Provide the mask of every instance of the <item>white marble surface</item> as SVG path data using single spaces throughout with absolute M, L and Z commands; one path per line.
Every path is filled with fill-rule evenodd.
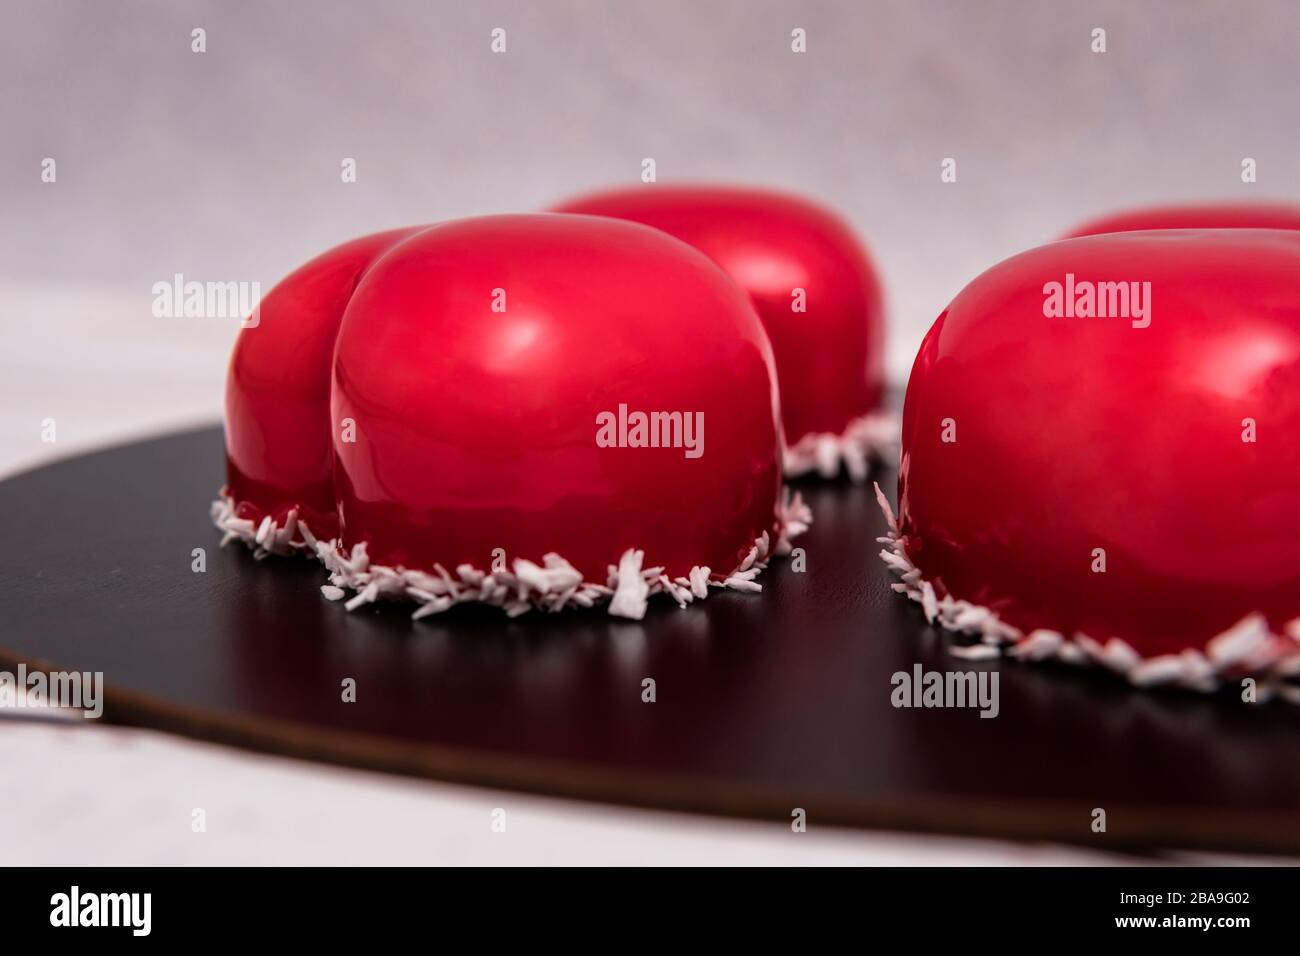
M 587 187 L 635 179 L 642 157 L 655 156 L 661 179 L 724 177 L 806 190 L 842 209 L 870 241 L 893 306 L 888 366 L 901 379 L 929 322 L 966 280 L 1002 257 L 1045 240 L 1098 211 L 1137 202 L 1195 197 L 1299 197 L 1295 47 L 1300 11 L 1294 2 L 1111 2 L 695 3 L 684 0 L 443 3 L 382 1 L 360 5 L 70 2 L 10 5 L 0 16 L 0 90 L 0 130 L 0 474 L 114 441 L 217 419 L 231 322 L 152 318 L 150 285 L 170 277 L 271 282 L 315 251 L 363 231 L 466 214 L 535 208 Z M 0 719 L 0 807 L 13 825 L 0 845 L 0 863 L 1024 863 L 1124 862 L 1107 854 L 959 839 L 789 828 L 614 808 L 412 781 L 256 756 L 141 731 Z M 489 29 L 508 28 L 509 53 L 488 54 Z M 1092 27 L 1108 28 L 1108 54 L 1087 51 Z M 958 183 L 939 184 L 939 161 L 958 158 Z M 1243 156 L 1259 160 L 1259 184 L 1239 182 Z M 808 29 L 808 54 L 788 52 L 792 27 Z M 340 183 L 340 159 L 358 158 L 359 182 Z M 208 29 L 208 53 L 190 53 L 192 27 Z M 58 183 L 40 183 L 40 161 L 57 158 Z M 490 812 L 507 809 L 507 833 L 491 833 Z M 191 832 L 193 808 L 207 810 L 207 833 Z M 57 442 L 41 442 L 43 420 L 55 419 Z
M 807 833 L 795 834 L 786 826 L 623 809 L 472 788 L 432 784 L 248 754 L 144 731 L 0 721 L 0 758 L 11 771 L 0 777 L 0 804 L 12 825 L 0 845 L 0 865 L 47 864 L 89 865 L 170 863 L 179 865 L 290 864 L 388 865 L 605 864 L 623 865 L 880 864 L 1093 864 L 1110 862 L 1105 854 L 974 840 L 852 832 L 810 825 Z M 504 832 L 491 828 L 497 810 L 504 810 Z M 203 811 L 204 832 L 195 832 L 196 809 Z

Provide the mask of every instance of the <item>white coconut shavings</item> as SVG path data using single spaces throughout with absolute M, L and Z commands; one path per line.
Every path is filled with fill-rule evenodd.
M 610 580 L 613 591 L 608 610 L 611 615 L 633 619 L 641 619 L 645 615 L 650 588 L 642 573 L 643 551 L 628 549 L 622 556 L 617 568 L 610 567 Z
M 983 644 L 976 644 L 972 645 L 955 645 L 950 648 L 950 653 L 954 656 L 964 660 L 979 661 L 997 658 L 1001 656 L 999 650 L 995 647 Z
M 412 600 L 419 605 L 411 617 L 419 619 L 471 601 L 501 607 L 512 618 L 533 609 L 554 612 L 570 607 L 593 607 L 607 602 L 610 615 L 634 619 L 644 618 L 650 597 L 665 592 L 683 607 L 719 588 L 749 592 L 762 591 L 755 578 L 765 569 L 772 556 L 790 553 L 790 540 L 807 529 L 812 521 L 811 511 L 798 493 L 786 489 L 777 505 L 777 537 L 774 543 L 767 531 L 762 532 L 741 563 L 731 574 L 715 579 L 710 568 L 697 566 L 685 577 L 670 579 L 661 567 L 643 568 L 644 552 L 632 548 L 623 553 L 617 566 L 610 565 L 605 585 L 583 581 L 581 573 L 557 553 L 545 554 L 542 565 L 516 558 L 512 570 L 485 572 L 463 563 L 452 574 L 438 564 L 429 572 L 371 564 L 364 541 L 354 546 L 348 556 L 342 553 L 336 540 L 319 541 L 292 510 L 281 527 L 268 516 L 259 524 L 236 516 L 235 502 L 224 494 L 210 506 L 213 522 L 224 533 L 222 545 L 238 539 L 253 549 L 255 558 L 296 553 L 316 556 L 330 573 L 330 583 L 321 587 L 322 596 L 336 602 L 355 592 L 344 606 L 350 611 L 380 599 Z
M 304 522 L 299 522 L 297 509 L 289 511 L 283 526 L 277 526 L 267 515 L 258 526 L 248 519 L 236 517 L 233 501 L 224 495 L 212 503 L 210 510 L 213 523 L 225 533 L 221 542 L 222 547 L 235 540 L 242 541 L 254 550 L 255 558 L 264 558 L 269 554 L 286 555 L 303 551 L 314 552 L 317 543 Z
M 1189 648 L 1177 653 L 1144 658 L 1130 645 L 1117 637 L 1102 643 L 1080 632 L 1068 638 L 1061 632 L 1040 628 L 1026 633 L 1002 621 L 994 610 L 946 595 L 941 598 L 906 554 L 896 517 L 879 484 L 875 485 L 876 496 L 890 530 L 876 541 L 886 546 L 879 556 L 900 579 L 892 588 L 920 604 L 927 622 L 979 639 L 977 643 L 950 646 L 949 652 L 962 659 L 983 660 L 1003 654 L 1022 661 L 1056 660 L 1075 665 L 1090 664 L 1115 672 L 1139 687 L 1170 685 L 1205 692 L 1216 691 L 1229 680 L 1250 676 L 1257 678 L 1259 702 L 1275 696 L 1300 704 L 1300 687 L 1285 682 L 1300 677 L 1300 617 L 1286 624 L 1281 635 L 1272 632 L 1262 614 L 1252 614 L 1208 642 L 1204 651 Z
M 805 435 L 785 450 L 784 467 L 787 476 L 792 477 L 815 473 L 826 479 L 837 477 L 843 467 L 855 483 L 866 482 L 872 462 L 896 463 L 898 458 L 900 426 L 898 414 L 888 411 L 876 411 L 852 420 L 841 434 L 813 433 Z

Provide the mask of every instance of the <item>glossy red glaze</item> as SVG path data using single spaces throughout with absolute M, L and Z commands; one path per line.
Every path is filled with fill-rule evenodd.
M 296 316 L 297 332 L 264 343 L 258 338 L 273 316 L 241 334 L 241 345 L 268 371 L 280 362 L 313 387 L 294 418 L 283 416 L 268 385 L 258 406 L 241 400 L 228 426 L 244 456 L 231 475 L 253 473 L 273 479 L 277 506 L 315 498 L 322 472 L 308 468 L 323 441 L 334 447 L 332 486 L 345 548 L 366 541 L 372 562 L 418 569 L 467 563 L 488 570 L 497 550 L 536 562 L 555 551 L 597 583 L 628 547 L 644 549 L 646 562 L 683 576 L 699 564 L 724 575 L 736 567 L 762 531 L 774 531 L 780 480 L 780 434 L 770 345 L 749 302 L 721 270 L 697 251 L 651 228 L 602 218 L 538 214 L 463 220 L 400 234 L 379 257 L 330 252 L 359 266 Z M 684 448 L 599 448 L 597 415 L 627 410 L 704 414 L 703 455 L 691 459 Z M 329 407 L 318 404 L 320 375 L 333 384 Z M 278 470 L 284 460 L 294 465 L 297 487 Z M 292 456 L 250 453 L 294 445 Z M 498 289 L 505 291 L 505 312 L 493 311 Z
M 772 344 L 780 386 L 785 437 L 791 445 L 809 433 L 842 433 L 850 421 L 875 409 L 882 396 L 884 316 L 880 284 L 870 259 L 850 227 L 830 211 L 801 198 L 759 189 L 654 184 L 602 193 L 565 202 L 555 211 L 617 217 L 657 227 L 697 247 L 720 265 L 748 293 L 760 315 Z M 792 290 L 805 289 L 806 312 L 794 312 Z
M 1090 221 L 1067 234 L 1066 238 L 1107 233 L 1160 229 L 1203 229 L 1212 228 L 1277 229 L 1300 230 L 1300 206 L 1284 203 L 1238 203 L 1220 202 L 1161 206 L 1136 209 L 1109 215 Z
M 425 227 L 414 227 L 371 235 L 337 246 L 300 267 L 275 286 L 261 302 L 255 317 L 239 333 L 228 369 L 226 395 L 227 490 L 238 504 L 239 516 L 258 521 L 268 514 L 279 524 L 295 507 L 316 533 L 328 538 L 338 534 L 332 480 L 332 448 L 328 423 L 333 348 L 342 314 L 361 276 L 374 260 L 396 243 Z
M 1052 243 L 1004 261 L 970 283 L 940 316 L 922 343 L 906 393 L 899 492 L 901 528 L 907 553 L 939 592 L 992 607 L 1014 626 L 1122 638 L 1147 657 L 1203 643 L 1253 611 L 1265 613 L 1276 631 L 1300 613 L 1300 232 L 1189 229 L 1111 234 Z M 1150 281 L 1151 323 L 1138 329 L 1126 318 L 1049 318 L 1044 316 L 1045 284 L 1064 281 L 1068 272 L 1080 281 Z M 1257 422 L 1257 442 L 1243 442 L 1243 419 Z M 1092 572 L 1095 548 L 1105 549 L 1106 573 Z M 955 422 L 956 442 L 942 441 L 945 418 Z

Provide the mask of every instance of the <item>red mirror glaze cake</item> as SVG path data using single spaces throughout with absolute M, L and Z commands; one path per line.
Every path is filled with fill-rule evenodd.
M 328 425 L 334 344 L 343 313 L 359 281 L 373 261 L 398 242 L 424 227 L 382 232 L 345 243 L 308 262 L 275 286 L 261 302 L 255 320 L 238 336 L 228 371 L 226 393 L 227 493 L 240 505 L 240 515 L 259 524 L 269 517 L 285 542 L 286 521 L 291 511 L 322 537 L 336 537 L 338 530 L 332 475 L 333 449 Z
M 331 571 L 330 598 L 355 590 L 350 608 L 384 596 L 419 601 L 418 616 L 471 600 L 500 605 L 510 612 L 610 602 L 611 613 L 639 618 L 651 593 L 667 592 L 682 605 L 720 585 L 755 591 L 758 571 L 810 517 L 802 503 L 782 498 L 778 404 L 770 345 L 748 300 L 707 257 L 656 230 L 608 218 L 544 215 L 487 217 L 384 233 L 336 247 L 290 275 L 265 298 L 256 324 L 241 331 L 227 382 L 228 485 L 213 510 L 217 525 L 263 552 L 315 551 Z
M 882 412 L 884 319 L 881 286 L 869 257 L 849 226 L 833 213 L 803 198 L 752 188 L 647 184 L 578 198 L 556 207 L 556 211 L 615 217 L 648 224 L 693 245 L 714 260 L 749 294 L 771 339 L 781 391 L 781 411 L 787 445 L 784 470 L 793 476 L 815 471 L 830 478 L 844 466 L 855 480 L 865 479 L 872 458 L 897 454 L 897 418 Z
M 1066 238 L 1109 233 L 1159 229 L 1210 229 L 1215 228 L 1300 230 L 1300 206 L 1286 203 L 1250 203 L 1216 202 L 1146 207 L 1108 215 L 1088 222 L 1067 234 Z
M 1008 259 L 972 281 L 934 323 L 915 361 L 905 400 L 898 515 L 883 556 L 903 577 L 897 588 L 922 603 L 927 618 L 1023 657 L 1099 662 L 1143 685 L 1170 683 L 1205 689 L 1249 675 L 1295 696 L 1286 679 L 1300 671 L 1300 233 L 1256 230 L 1187 230 L 1116 233 L 1056 242 Z

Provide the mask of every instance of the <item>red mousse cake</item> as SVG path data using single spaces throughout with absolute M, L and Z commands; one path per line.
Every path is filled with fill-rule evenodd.
M 1278 202 L 1270 203 L 1210 202 L 1140 208 L 1107 215 L 1088 222 L 1070 232 L 1066 238 L 1108 233 L 1158 229 L 1215 228 L 1300 230 L 1300 205 Z
M 1141 685 L 1174 684 L 1203 690 L 1241 681 L 1243 695 L 1297 694 L 1293 678 L 1300 673 L 1300 232 L 1242 229 L 1111 232 L 1049 244 L 1004 261 L 969 283 L 933 324 L 914 363 L 905 402 L 897 521 L 891 514 L 884 558 L 902 577 L 896 588 L 921 603 L 928 620 L 975 638 L 957 653 L 979 657 L 1006 648 L 1015 657 L 1098 663 Z
M 652 228 L 612 219 L 542 214 L 486 217 L 375 234 L 334 248 L 292 273 L 263 299 L 258 321 L 241 330 L 229 368 L 226 405 L 228 477 L 212 515 L 229 539 L 243 539 L 261 554 L 303 551 L 319 556 L 332 575 L 324 594 L 355 607 L 381 597 L 413 599 L 421 617 L 469 600 L 498 605 L 509 612 L 607 604 L 612 614 L 640 618 L 650 595 L 664 592 L 683 605 L 719 587 L 759 591 L 755 576 L 810 519 L 804 504 L 783 494 L 776 383 L 771 346 L 748 299 L 708 257 Z
M 780 386 L 781 414 L 786 438 L 785 471 L 792 476 L 815 472 L 830 478 L 844 469 L 856 480 L 864 480 L 874 458 L 894 460 L 897 453 L 897 418 L 882 411 L 884 320 L 881 286 L 870 258 L 850 227 L 835 214 L 803 198 L 760 189 L 710 186 L 678 186 L 654 184 L 596 194 L 565 202 L 556 211 L 627 219 L 656 227 L 698 248 L 719 264 L 752 299 L 772 343 Z

